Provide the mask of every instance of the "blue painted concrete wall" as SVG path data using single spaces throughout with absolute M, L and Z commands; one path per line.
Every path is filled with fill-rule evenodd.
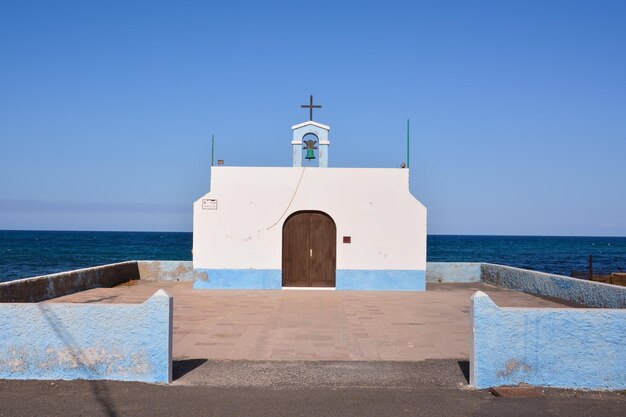
M 459 262 L 427 262 L 426 277 L 426 282 L 452 282 L 456 283 L 469 282 L 481 282 L 481 263 Z
M 336 290 L 367 290 L 390 291 L 425 291 L 425 271 L 415 270 L 336 270 Z
M 0 379 L 42 379 L 46 380 L 97 379 L 167 383 L 172 380 L 172 298 L 160 289 L 156 294 L 142 304 L 65 304 L 57 303 L 20 304 L 14 303 L 0 304 Z
M 336 290 L 381 290 L 404 291 L 425 291 L 425 271 L 411 270 L 336 270 Z M 282 271 L 277 269 L 260 270 L 256 269 L 223 269 L 221 270 L 196 270 L 206 274 L 206 279 L 200 279 L 194 282 L 193 289 L 282 289 Z
M 470 355 L 470 384 L 478 388 L 526 383 L 531 385 L 567 388 L 598 389 L 626 389 L 626 310 L 602 309 L 500 308 L 483 292 L 478 291 L 472 297 L 471 307 L 472 337 L 472 351 Z
M 499 265 L 483 263 L 482 268 L 482 279 L 486 283 L 501 287 L 533 294 L 558 298 L 578 303 L 590 307 L 613 308 L 626 308 L 626 287 L 613 285 L 556 275 Z
M 197 269 L 197 271 L 206 273 L 206 279 L 201 279 L 194 282 L 193 289 L 281 289 L 282 277 L 282 271 L 279 269 Z

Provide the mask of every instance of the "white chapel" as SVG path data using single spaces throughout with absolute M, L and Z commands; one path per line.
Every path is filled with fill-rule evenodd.
M 330 127 L 312 120 L 313 100 L 309 103 L 310 120 L 292 126 L 292 167 L 253 167 L 211 166 L 210 192 L 195 201 L 193 219 L 193 268 L 206 273 L 207 279 L 195 281 L 194 289 L 277 289 L 294 287 L 329 288 L 339 290 L 374 290 L 425 291 L 426 247 L 426 208 L 409 192 L 409 168 L 342 168 L 329 166 Z

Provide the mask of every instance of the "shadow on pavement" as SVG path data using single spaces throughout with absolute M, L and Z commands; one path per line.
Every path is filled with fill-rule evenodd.
M 464 378 L 465 378 L 467 383 L 469 384 L 470 374 L 469 375 L 470 370 L 469 361 L 458 361 L 458 365 L 463 374 Z
M 174 381 L 180 378 L 207 362 L 207 359 L 186 359 L 184 360 L 174 360 L 173 362 L 172 375 Z

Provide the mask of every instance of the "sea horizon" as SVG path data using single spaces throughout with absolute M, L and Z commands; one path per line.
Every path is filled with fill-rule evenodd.
M 449 236 L 502 237 L 554 237 L 583 238 L 626 238 L 626 235 L 579 235 L 573 234 L 571 235 L 565 234 L 556 235 L 546 234 L 491 234 L 473 233 L 469 234 L 455 233 L 427 233 L 428 236 Z M 193 234 L 193 231 L 174 231 L 152 230 L 92 230 L 78 229 L 74 230 L 70 229 L 0 229 L 0 232 L 62 232 L 111 233 L 186 233 Z
M 188 231 L 107 231 L 78 230 L 0 230 L 0 282 L 130 260 L 165 260 L 192 261 L 193 232 Z M 478 235 L 428 234 L 427 239 L 427 262 L 488 262 L 568 276 L 574 271 L 587 271 L 589 255 L 593 256 L 593 268 L 596 273 L 603 274 L 626 271 L 626 237 L 618 236 Z

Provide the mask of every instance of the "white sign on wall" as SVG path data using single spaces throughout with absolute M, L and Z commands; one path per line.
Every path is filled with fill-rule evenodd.
M 217 210 L 218 204 L 217 199 L 203 199 L 202 202 L 202 209 L 205 210 Z

